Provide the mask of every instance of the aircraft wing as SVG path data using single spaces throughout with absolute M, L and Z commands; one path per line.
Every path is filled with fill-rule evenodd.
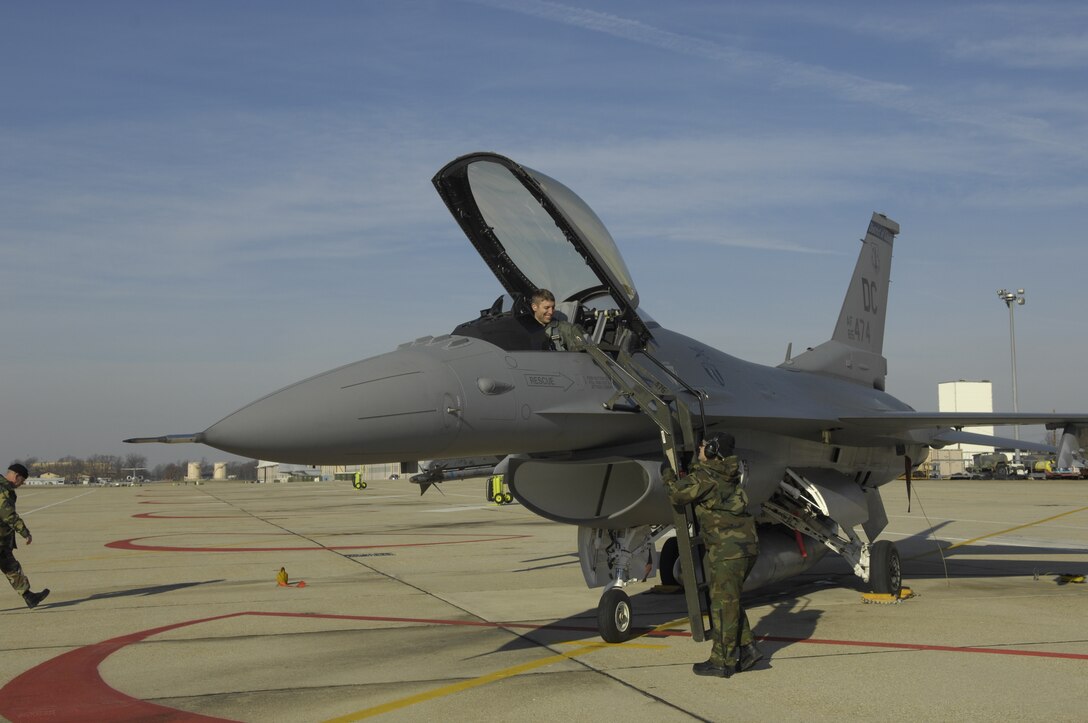
M 1051 453 L 1058 451 L 1055 447 L 1048 444 L 982 434 L 972 433 L 956 430 L 946 430 L 931 438 L 931 446 L 937 446 L 939 442 L 946 445 L 960 443 L 996 447 L 1018 449 L 1022 451 L 1033 451 Z
M 957 428 L 1002 425 L 1044 425 L 1051 429 L 1063 427 L 1070 424 L 1077 426 L 1088 426 L 1088 416 L 1057 413 L 988 413 L 984 412 L 972 413 L 959 412 L 943 413 L 904 411 L 899 411 L 860 416 L 844 417 L 841 421 L 850 424 L 864 425 L 876 431 L 890 432 L 945 427 Z
M 916 433 L 928 434 L 925 439 L 930 446 L 938 447 L 959 443 L 974 444 L 1053 453 L 1057 448 L 1048 444 L 999 436 L 962 431 L 964 427 L 973 427 L 1003 425 L 1043 425 L 1050 429 L 1061 429 L 1071 425 L 1077 427 L 1088 425 L 1088 417 L 1068 414 L 1006 413 L 972 413 L 888 412 L 883 414 L 842 418 L 842 422 L 880 434 L 896 437 L 909 435 L 916 438 Z
M 737 415 L 715 409 L 714 405 L 707 405 L 705 422 L 720 427 L 767 432 L 809 439 L 818 438 L 825 432 L 831 433 L 834 441 L 861 443 L 864 438 L 873 441 L 878 438 L 941 447 L 957 443 L 977 444 L 1026 450 L 1053 452 L 1055 448 L 1050 445 L 1005 437 L 961 431 L 965 427 L 1004 425 L 1040 425 L 1060 429 L 1068 425 L 1088 427 L 1088 416 L 1053 413 L 1048 414 L 1026 413 L 948 413 L 891 411 L 862 416 L 822 417 L 800 414 Z M 599 413 L 588 410 L 556 408 L 537 412 L 542 416 L 557 420 L 561 416 Z

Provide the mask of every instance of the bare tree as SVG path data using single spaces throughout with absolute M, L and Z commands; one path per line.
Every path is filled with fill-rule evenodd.
M 126 477 L 143 478 L 148 477 L 147 458 L 143 455 L 131 453 L 124 457 L 122 464 L 122 469 Z

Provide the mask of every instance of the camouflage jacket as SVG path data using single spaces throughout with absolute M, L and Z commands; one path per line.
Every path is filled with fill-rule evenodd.
M 740 485 L 739 460 L 735 455 L 722 459 L 715 459 L 695 464 L 688 475 L 679 480 L 669 467 L 662 475 L 671 502 L 675 505 L 695 504 L 695 511 L 703 537 L 719 559 L 731 559 L 758 555 L 758 543 L 754 519 L 747 511 L 748 497 Z
M 0 479 L 0 547 L 15 548 L 15 533 L 18 532 L 24 539 L 29 536 L 30 532 L 16 510 L 17 495 L 14 487 L 5 479 Z

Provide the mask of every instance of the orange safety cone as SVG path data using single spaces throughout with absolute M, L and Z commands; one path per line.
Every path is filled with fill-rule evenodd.
M 306 582 L 304 581 L 300 581 L 297 583 L 297 587 L 300 588 L 306 587 Z

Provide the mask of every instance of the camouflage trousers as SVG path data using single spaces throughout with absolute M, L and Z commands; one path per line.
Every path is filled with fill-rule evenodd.
M 738 660 L 738 648 L 754 642 L 748 619 L 741 605 L 741 589 L 757 558 L 753 556 L 730 559 L 717 559 L 714 548 L 710 547 L 707 551 L 705 562 L 709 585 L 711 634 L 713 638 L 713 646 L 709 662 L 727 667 L 734 667 Z
M 12 548 L 5 546 L 0 546 L 0 570 L 4 573 L 12 587 L 17 593 L 22 594 L 29 590 L 30 586 L 29 582 L 23 572 L 20 564 L 13 554 Z

